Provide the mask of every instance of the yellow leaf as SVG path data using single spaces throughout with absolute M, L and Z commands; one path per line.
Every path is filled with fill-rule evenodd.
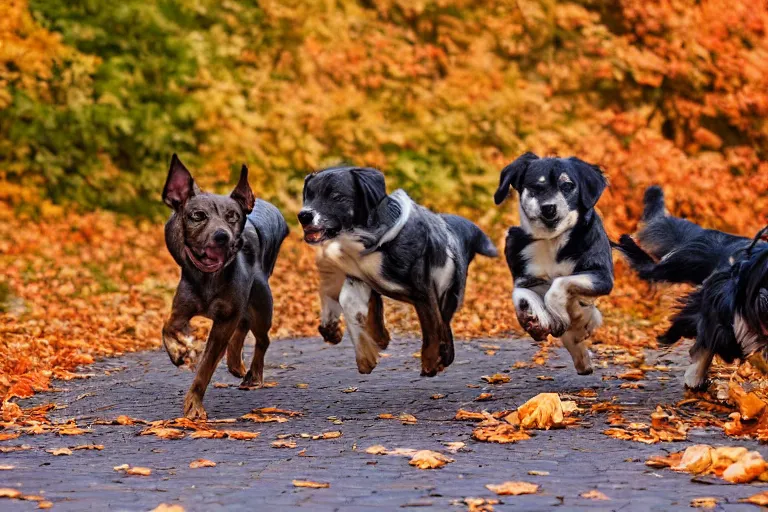
M 489 484 L 484 487 L 488 488 L 491 491 L 499 495 L 514 495 L 533 494 L 538 491 L 539 485 L 525 482 L 515 481 L 510 481 L 500 484 Z

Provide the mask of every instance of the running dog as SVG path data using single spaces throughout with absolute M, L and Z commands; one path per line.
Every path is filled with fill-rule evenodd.
M 173 211 L 164 229 L 167 248 L 181 269 L 181 279 L 174 297 L 170 316 L 163 326 L 163 344 L 173 363 L 178 366 L 196 358 L 189 334 L 189 323 L 192 316 L 202 315 L 214 321 L 193 382 L 184 400 L 184 416 L 193 419 L 205 419 L 207 415 L 203 405 L 203 397 L 215 369 L 226 350 L 228 369 L 233 375 L 244 378 L 243 385 L 262 385 L 263 379 L 264 357 L 270 342 L 268 334 L 272 321 L 273 304 L 268 279 L 272 272 L 283 240 L 288 234 L 287 224 L 278 209 L 269 203 L 255 199 L 248 182 L 248 169 L 243 165 L 238 184 L 229 196 L 202 192 L 196 185 L 189 171 L 174 153 L 162 196 L 163 200 Z M 246 372 L 242 357 L 243 341 L 250 330 L 255 336 L 256 346 L 250 369 Z
M 469 265 L 476 253 L 495 258 L 499 254 L 490 239 L 472 222 L 455 215 L 436 214 L 417 204 L 402 190 L 386 195 L 384 175 L 376 169 L 355 167 L 333 167 L 308 175 L 304 182 L 303 207 L 298 217 L 304 231 L 304 240 L 317 248 L 317 264 L 320 275 L 321 315 L 320 333 L 327 342 L 335 344 L 343 339 L 339 319 L 342 312 L 355 350 L 359 373 L 368 374 L 377 366 L 379 351 L 388 347 L 389 335 L 384 324 L 382 295 L 415 305 L 423 333 L 422 376 L 433 376 L 452 363 L 454 356 L 453 337 L 450 325 L 453 315 L 462 303 Z
M 541 158 L 529 151 L 501 170 L 500 183 L 494 197 L 496 204 L 502 204 L 512 186 L 519 194 L 520 227 L 510 227 L 506 239 L 505 255 L 514 281 L 513 299 L 519 323 L 534 340 L 541 341 L 549 335 L 559 338 L 572 357 L 577 373 L 584 375 L 593 373 L 590 356 L 584 341 L 602 322 L 602 316 L 594 304 L 595 298 L 611 293 L 614 281 L 610 242 L 594 206 L 608 184 L 600 169 L 577 158 Z

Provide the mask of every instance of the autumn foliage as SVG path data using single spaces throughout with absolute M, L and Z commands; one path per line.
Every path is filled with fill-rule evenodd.
M 612 184 L 598 205 L 612 239 L 637 227 L 643 188 L 655 182 L 665 187 L 671 212 L 713 227 L 749 236 L 765 223 L 768 210 L 768 5 L 750 0 L 517 0 L 419 0 L 311 1 L 123 0 L 117 5 L 102 1 L 10 0 L 0 3 L 0 202 L 0 392 L 18 384 L 17 395 L 47 384 L 40 371 L 66 371 L 95 357 L 159 345 L 158 332 L 179 272 L 165 253 L 159 220 L 166 212 L 159 199 L 170 153 L 179 152 L 205 189 L 226 191 L 241 163 L 249 163 L 256 194 L 277 204 L 292 223 L 299 208 L 303 176 L 310 170 L 342 160 L 384 169 L 391 191 L 400 186 L 429 207 L 471 216 L 501 244 L 504 227 L 518 222 L 514 200 L 497 209 L 490 200 L 501 167 L 524 151 L 578 157 L 603 167 Z M 650 290 L 617 262 L 617 289 L 603 301 L 607 321 L 596 340 L 639 348 L 650 345 L 675 296 Z M 316 334 L 318 303 L 311 253 L 293 233 L 284 246 L 273 281 L 276 302 L 274 338 Z M 510 298 L 511 281 L 503 261 L 480 260 L 471 270 L 465 306 L 455 322 L 456 336 L 505 336 L 516 329 Z M 388 320 L 396 332 L 414 332 L 417 321 L 407 306 L 390 304 Z

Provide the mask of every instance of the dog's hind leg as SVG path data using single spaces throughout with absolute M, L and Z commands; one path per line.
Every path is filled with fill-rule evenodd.
M 207 341 L 202 357 L 192 384 L 185 397 L 184 404 L 184 416 L 190 419 L 207 419 L 207 414 L 203 405 L 203 398 L 212 376 L 227 347 L 228 343 L 239 324 L 239 318 L 224 320 L 215 320 Z
M 422 367 L 421 375 L 430 377 L 435 375 L 453 362 L 454 356 L 453 336 L 450 327 L 444 320 L 438 304 L 437 297 L 432 293 L 428 293 L 428 297 L 416 303 L 415 306 L 421 326 L 423 339 L 421 355 Z
M 587 344 L 585 341 L 594 330 L 602 324 L 602 316 L 598 310 L 591 304 L 585 305 L 581 305 L 576 298 L 569 306 L 569 312 L 572 319 L 572 325 L 560 338 L 564 346 L 568 351 L 572 358 L 576 370 L 579 375 L 587 375 L 593 373 L 593 370 Z
M 373 339 L 381 350 L 386 350 L 390 340 L 390 335 L 385 325 L 384 316 L 384 312 L 382 296 L 377 291 L 372 291 L 368 307 L 368 313 L 366 325 L 366 330 L 371 338 Z
M 250 328 L 255 338 L 255 346 L 250 368 L 240 385 L 247 387 L 256 386 L 261 387 L 263 383 L 264 358 L 270 344 L 269 332 L 272 324 L 273 308 L 273 299 L 268 283 L 257 279 L 252 288 L 250 300 Z
M 355 351 L 358 371 L 363 374 L 370 374 L 378 363 L 379 351 L 379 346 L 366 329 L 368 323 L 369 303 L 371 299 L 372 290 L 366 283 L 354 278 L 347 278 L 342 288 L 339 299 Z
M 229 341 L 227 348 L 226 356 L 227 366 L 230 373 L 236 377 L 243 378 L 247 372 L 242 357 L 243 345 L 249 329 L 249 325 L 247 321 L 243 319 Z
M 325 341 L 332 344 L 336 344 L 340 343 L 343 337 L 343 331 L 340 324 L 340 316 L 342 312 L 342 308 L 339 302 L 340 293 L 345 281 L 346 276 L 333 266 L 325 263 L 319 259 L 317 263 L 320 279 L 321 322 L 318 330 Z

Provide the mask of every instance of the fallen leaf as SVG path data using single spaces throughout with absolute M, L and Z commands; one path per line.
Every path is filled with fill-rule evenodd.
M 227 383 L 223 383 L 217 382 L 213 384 L 214 389 L 215 388 L 229 388 L 231 384 Z
M 250 413 L 242 416 L 241 418 L 243 419 L 252 421 L 256 423 L 283 423 L 289 420 L 285 417 L 272 414 L 254 413 Z
M 227 438 L 231 439 L 240 440 L 251 440 L 256 438 L 261 434 L 258 432 L 254 432 L 231 430 L 224 430 L 223 432 Z
M 515 481 L 509 481 L 501 484 L 487 484 L 485 487 L 491 491 L 499 495 L 515 495 L 533 494 L 538 491 L 539 485 L 525 482 Z
M 540 375 L 536 377 L 536 378 L 541 381 L 554 381 L 554 377 L 545 375 Z
M 15 466 L 11 465 L 0 465 L 0 471 L 9 470 L 11 470 L 15 468 Z
M 218 439 L 226 437 L 225 432 L 213 429 L 207 430 L 199 430 L 192 433 L 189 437 L 192 439 Z
M 511 378 L 508 374 L 496 373 L 497 374 L 481 376 L 481 379 L 491 384 L 500 384 L 510 382 Z
M 311 488 L 317 489 L 324 488 L 329 488 L 331 484 L 311 481 L 301 480 L 293 480 L 292 482 L 294 487 Z
M 446 442 L 442 444 L 447 448 L 447 450 L 453 453 L 456 453 L 466 447 L 466 443 L 462 442 Z
M 446 395 L 444 394 L 435 394 L 430 397 L 431 399 L 436 400 L 441 399 L 446 397 Z
M 709 469 L 713 462 L 712 457 L 713 450 L 711 446 L 701 444 L 688 447 L 683 454 L 679 464 L 671 468 L 676 471 L 683 471 L 695 474 L 702 473 Z
M 15 439 L 19 437 L 20 433 L 16 432 L 18 433 L 0 433 L 0 441 L 3 441 Z
M 88 445 L 80 445 L 76 446 L 71 450 L 95 450 L 100 451 L 104 449 L 104 445 L 90 444 Z
M 393 414 L 389 413 L 381 413 L 383 414 L 379 414 L 378 417 L 380 419 L 395 419 L 395 417 Z
M 365 451 L 365 453 L 376 455 L 384 455 L 388 453 L 387 449 L 382 445 L 375 445 L 368 447 Z
M 735 383 L 729 383 L 728 397 L 737 405 L 742 419 L 747 420 L 758 418 L 765 409 L 766 403 L 753 392 L 748 393 L 739 385 Z
M 534 470 L 530 470 L 529 472 L 528 470 L 528 474 L 534 476 L 547 476 L 551 474 L 547 471 Z
M 53 503 L 49 501 L 40 501 L 38 504 L 38 509 L 49 509 L 53 507 Z
M 29 445 L 23 444 L 25 445 L 13 446 L 0 446 L 0 453 L 9 453 L 13 452 L 30 450 L 32 447 Z
M 305 383 L 298 383 L 294 386 L 298 389 L 308 389 L 309 385 Z
M 518 408 L 518 411 L 520 423 L 523 428 L 530 428 L 547 429 L 562 426 L 564 417 L 561 402 L 557 393 L 542 393 L 532 398 Z
M 343 389 L 342 392 L 347 393 L 353 393 L 357 391 L 358 391 L 358 387 L 350 387 Z
M 22 492 L 12 488 L 0 488 L 0 498 L 4 498 L 17 499 L 22 496 Z
M 170 440 L 176 440 L 181 439 L 185 437 L 184 431 L 176 428 L 156 427 L 150 427 L 141 431 L 139 435 L 153 435 L 161 439 Z
M 488 401 L 493 399 L 493 395 L 490 393 L 484 392 L 486 393 L 482 393 L 475 398 L 475 401 L 481 402 L 482 401 Z
M 162 503 L 150 512 L 185 512 L 183 507 L 181 505 L 173 504 L 168 504 Z
M 342 436 L 342 432 L 338 431 L 330 431 L 326 432 L 321 433 L 323 434 L 317 435 L 312 437 L 313 440 L 323 440 L 334 439 L 338 438 Z
M 611 500 L 605 494 L 597 490 L 590 490 L 579 495 L 583 498 L 595 500 Z
M 416 424 L 418 419 L 414 416 L 410 414 L 405 413 L 401 413 L 398 417 L 399 420 L 404 424 L 410 425 L 411 424 Z
M 617 376 L 619 379 L 628 380 L 643 380 L 645 377 L 645 372 L 640 369 L 629 369 L 629 370 Z
M 274 414 L 283 415 L 291 417 L 298 417 L 303 416 L 302 412 L 298 411 L 283 409 L 275 407 L 264 407 L 260 408 L 254 409 L 252 411 L 253 413 L 268 414 Z
M 455 460 L 441 453 L 429 450 L 420 450 L 413 455 L 409 463 L 410 465 L 418 467 L 420 469 L 436 469 L 454 461 Z
M 454 420 L 463 421 L 467 420 L 472 421 L 480 421 L 485 419 L 487 417 L 481 412 L 476 412 L 459 409 L 454 417 Z
M 716 508 L 719 501 L 716 497 L 701 497 L 699 498 L 695 498 L 690 501 L 690 506 L 694 508 L 702 508 L 709 509 Z
M 189 465 L 190 469 L 195 469 L 209 467 L 214 467 L 217 465 L 215 462 L 205 459 L 198 459 L 194 461 L 192 461 Z
M 272 448 L 296 448 L 297 445 L 295 441 L 291 440 L 276 440 L 271 443 Z
M 512 443 L 519 441 L 530 439 L 530 435 L 524 431 L 513 425 L 507 424 L 501 424 L 497 425 L 484 427 L 479 427 L 474 430 L 472 434 L 473 438 L 479 441 L 492 442 L 503 444 Z
M 768 491 L 764 491 L 753 495 L 747 498 L 740 499 L 739 501 L 742 502 L 749 503 L 761 506 L 768 506 Z
M 743 455 L 739 460 L 727 467 L 722 476 L 724 480 L 734 483 L 747 483 L 756 479 L 765 471 L 768 466 L 759 452 L 755 451 L 750 451 Z
M 72 455 L 72 450 L 68 448 L 64 447 L 65 448 L 59 448 L 47 449 L 46 452 L 56 456 L 68 455 Z

